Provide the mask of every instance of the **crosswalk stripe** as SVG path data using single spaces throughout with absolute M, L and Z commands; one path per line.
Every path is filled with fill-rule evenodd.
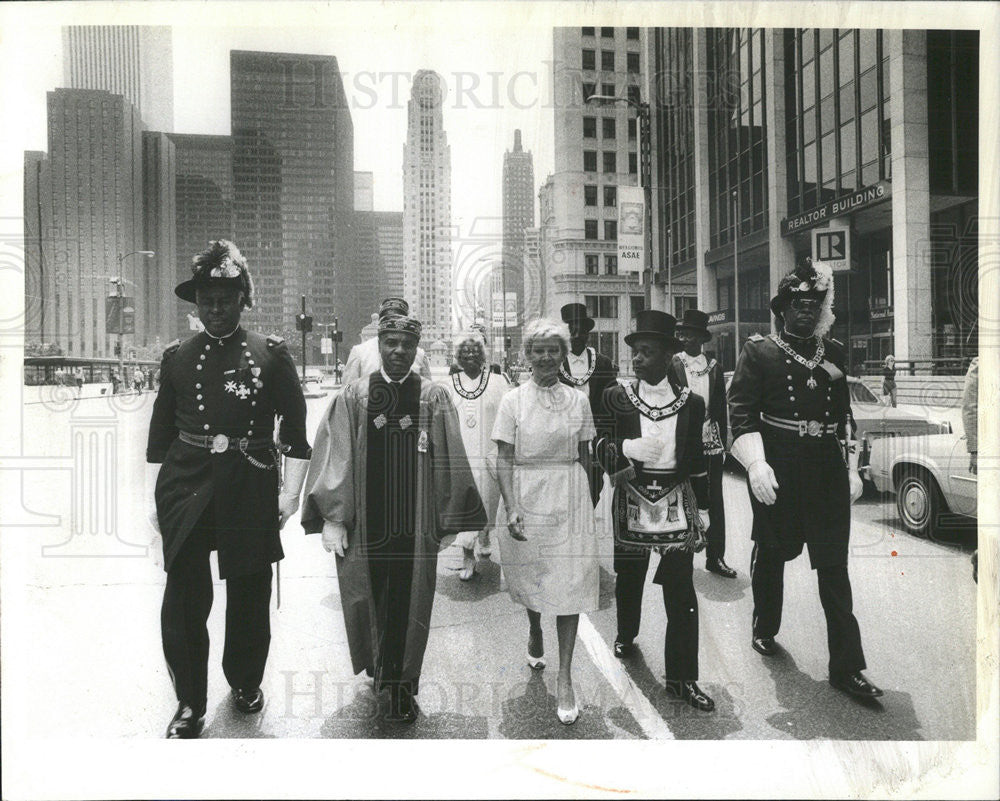
M 675 739 L 672 732 L 646 697 L 628 675 L 596 629 L 586 614 L 580 614 L 578 630 L 578 634 L 592 660 L 638 723 L 647 737 L 654 740 L 670 740 Z

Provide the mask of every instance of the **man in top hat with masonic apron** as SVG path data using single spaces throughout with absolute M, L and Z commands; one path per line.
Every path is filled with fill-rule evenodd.
M 283 558 L 279 530 L 296 511 L 311 452 L 305 433 L 306 405 L 292 359 L 282 338 L 248 331 L 240 324 L 241 309 L 253 307 L 253 285 L 245 260 L 233 243 L 220 239 L 194 258 L 192 278 L 176 286 L 176 295 L 197 305 L 204 330 L 183 342 L 174 342 L 163 352 L 160 385 L 151 416 L 146 458 L 151 468 L 147 486 L 155 488 L 155 510 L 150 509 L 151 520 L 161 533 L 167 579 L 161 613 L 163 648 L 179 704 L 167 732 L 168 739 L 196 738 L 202 730 L 207 701 L 208 634 L 206 623 L 214 598 L 209 553 L 217 549 L 220 578 L 227 582 L 226 632 L 222 662 L 236 708 L 247 714 L 261 711 L 264 701 L 261 685 L 270 642 L 269 606 L 273 563 Z M 284 479 L 274 438 L 275 417 L 280 417 L 279 446 L 284 458 Z
M 769 658 L 777 653 L 775 638 L 781 622 L 784 562 L 797 557 L 805 545 L 818 580 L 819 594 L 827 622 L 830 684 L 852 695 L 869 699 L 883 695 L 861 672 L 866 667 L 858 622 L 853 614 L 852 591 L 847 568 L 852 505 L 862 491 L 846 371 L 844 347 L 838 342 L 824 337 L 833 322 L 833 278 L 828 269 L 817 271 L 809 261 L 782 279 L 770 304 L 778 323 L 776 332 L 765 337 L 755 333 L 744 346 L 729 389 L 730 419 L 735 439 L 731 451 L 747 469 L 753 512 L 751 575 L 754 602 L 752 647 Z
M 712 335 L 708 328 L 708 314 L 697 309 L 686 309 L 682 321 L 676 325 L 676 337 L 684 348 L 673 357 L 671 364 L 671 376 L 679 386 L 688 386 L 706 402 L 706 417 L 703 429 L 703 441 L 709 472 L 711 524 L 707 533 L 706 570 L 727 578 L 735 578 L 737 573 L 724 562 L 726 531 L 725 509 L 723 499 L 723 471 L 727 433 L 727 408 L 725 382 L 722 369 L 715 359 L 709 360 L 702 351 L 703 344 L 711 339 Z

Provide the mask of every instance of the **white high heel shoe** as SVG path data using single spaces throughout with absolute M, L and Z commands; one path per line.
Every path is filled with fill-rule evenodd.
M 575 697 L 575 691 L 574 693 L 574 703 L 572 708 L 566 709 L 557 705 L 557 716 L 560 722 L 565 725 L 570 725 L 576 722 L 579 716 L 579 709 Z M 557 680 L 557 692 L 558 690 L 558 678 Z
M 529 652 L 527 655 L 527 662 L 529 667 L 534 670 L 540 670 L 545 668 L 547 664 L 544 655 L 539 657 L 533 657 Z

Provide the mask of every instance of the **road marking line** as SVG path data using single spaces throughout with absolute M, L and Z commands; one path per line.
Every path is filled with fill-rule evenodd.
M 643 732 L 651 740 L 671 740 L 675 739 L 673 734 L 660 715 L 627 673 L 606 644 L 586 614 L 580 614 L 578 634 L 594 663 L 639 724 Z

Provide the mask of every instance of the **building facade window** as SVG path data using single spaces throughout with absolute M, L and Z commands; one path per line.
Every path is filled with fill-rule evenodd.
M 710 211 L 710 247 L 716 247 L 731 242 L 736 234 L 742 237 L 767 227 L 766 111 L 764 92 L 766 77 L 763 29 L 713 29 L 708 35 L 708 71 L 733 76 L 730 82 L 717 88 L 718 95 L 712 99 L 708 116 Z M 732 192 L 738 193 L 734 203 Z
M 583 151 L 583 169 L 587 172 L 596 172 L 597 168 L 597 151 Z
M 640 72 L 640 53 L 630 52 L 627 55 L 627 72 L 630 74 L 636 74 Z
M 605 263 L 605 275 L 618 275 L 618 260 L 617 255 L 610 254 L 606 254 L 604 259 Z
M 586 70 L 596 70 L 596 51 L 592 49 L 582 49 L 581 69 Z
M 618 297 L 613 295 L 585 295 L 584 300 L 587 310 L 589 316 L 595 319 L 617 319 L 618 315 Z
M 611 332 L 598 332 L 598 351 L 606 356 L 611 360 L 613 364 L 617 364 L 619 357 L 619 353 L 618 334 Z
M 637 134 L 637 126 L 635 118 L 629 118 L 627 122 L 627 138 L 631 141 L 635 141 Z
M 617 207 L 617 186 L 612 185 L 603 187 L 603 199 L 605 207 Z
M 589 219 L 584 221 L 585 230 L 584 233 L 584 238 L 588 240 L 598 240 L 598 220 Z
M 616 153 L 613 151 L 603 151 L 603 172 L 608 173 L 615 173 L 617 170 L 617 164 Z
M 597 93 L 596 88 L 596 84 L 592 82 L 584 82 L 582 85 L 582 99 L 585 103 L 589 98 Z
M 589 276 L 599 275 L 599 254 L 585 254 L 584 258 L 585 260 L 585 274 Z
M 584 185 L 584 206 L 597 206 L 598 192 L 598 187 L 595 185 Z
M 626 39 L 628 40 L 639 41 L 639 27 L 626 27 Z
M 628 170 L 629 174 L 633 175 L 637 174 L 637 156 L 635 152 L 630 152 L 628 155 Z
M 613 50 L 602 50 L 601 55 L 601 67 L 602 71 L 614 71 L 615 67 L 615 54 Z
M 614 38 L 614 27 L 601 27 L 601 38 Z
M 582 36 L 587 37 L 591 37 L 595 36 L 595 27 L 582 27 L 581 32 Z
M 606 117 L 602 119 L 602 135 L 604 139 L 615 139 L 616 131 L 615 119 L 612 117 Z
M 617 220 L 604 220 L 604 240 L 615 241 L 617 240 Z
M 786 127 L 786 160 L 789 213 L 796 214 L 891 177 L 891 158 L 889 72 L 888 54 L 881 30 L 846 30 L 790 29 L 784 32 Z
M 612 97 L 616 96 L 615 84 L 606 82 L 601 84 L 601 94 L 607 97 Z
M 597 122 L 595 117 L 583 117 L 583 138 L 596 138 L 597 132 Z

